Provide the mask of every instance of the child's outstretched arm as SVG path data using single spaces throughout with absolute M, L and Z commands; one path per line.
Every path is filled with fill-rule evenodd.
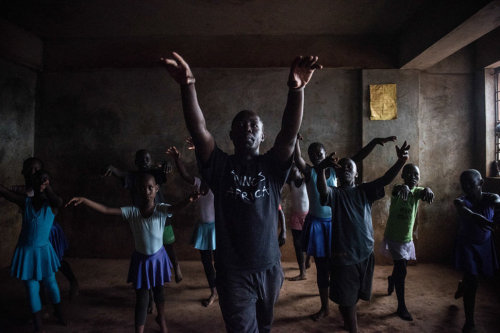
M 317 182 L 316 186 L 320 196 L 320 205 L 326 205 L 329 190 L 327 185 L 325 173 L 325 169 L 329 167 L 337 168 L 341 167 L 338 164 L 338 158 L 334 156 L 336 153 L 331 153 L 316 167 L 317 175 Z
M 44 186 L 44 190 L 43 190 L 49 201 L 51 207 L 58 208 L 60 208 L 63 204 L 63 199 L 54 192 L 51 185 L 49 181 L 48 180 L 41 186 Z
M 405 141 L 400 149 L 396 144 L 396 152 L 398 159 L 394 165 L 381 177 L 375 180 L 374 182 L 377 182 L 379 186 L 385 186 L 389 184 L 393 181 L 408 159 L 409 157 L 409 153 L 410 145 Z
M 128 174 L 128 172 L 117 168 L 112 165 L 109 165 L 106 170 L 104 174 L 105 177 L 113 175 L 121 179 L 124 179 Z
M 0 196 L 4 197 L 7 200 L 16 204 L 20 207 L 23 207 L 25 203 L 26 195 L 12 191 L 11 191 L 2 185 L 0 185 Z
M 429 203 L 430 204 L 432 203 L 434 198 L 434 194 L 432 190 L 429 187 L 425 187 L 423 191 L 421 193 L 421 200 Z
M 294 149 L 294 160 L 295 164 L 301 173 L 302 172 L 305 176 L 305 180 L 308 181 L 310 176 L 310 169 L 305 161 L 301 155 L 300 142 L 303 139 L 299 132 L 297 136 Z
M 317 63 L 319 57 L 315 56 L 304 57 L 300 56 L 295 59 L 291 66 L 288 82 L 289 91 L 286 106 L 283 115 L 281 129 L 277 136 L 273 146 L 278 160 L 284 162 L 288 161 L 294 152 L 296 137 L 302 121 L 304 101 L 304 88 L 311 78 L 316 69 L 322 69 L 321 65 Z
M 122 215 L 121 209 L 119 208 L 114 208 L 108 207 L 104 205 L 93 201 L 87 198 L 83 197 L 74 197 L 64 206 L 67 207 L 71 205 L 76 206 L 83 204 L 103 214 L 110 215 Z
M 198 200 L 200 196 L 200 193 L 196 191 L 181 201 L 171 206 L 169 210 L 174 213 L 179 211 L 188 206 L 189 204 L 194 202 Z
M 391 137 L 381 138 L 375 138 L 373 139 L 364 147 L 357 153 L 353 156 L 351 158 L 357 165 L 372 152 L 376 145 L 381 145 L 382 147 L 385 143 L 390 142 L 390 141 L 395 142 L 397 138 L 396 136 L 389 136 Z
M 403 185 L 395 185 L 393 189 L 392 195 L 396 197 L 398 197 L 405 201 L 407 201 L 408 198 L 410 193 L 411 192 L 409 187 L 405 184 L 401 184 Z
M 173 59 L 160 58 L 165 65 L 168 72 L 181 87 L 182 103 L 185 122 L 188 130 L 193 139 L 193 142 L 196 147 L 198 155 L 202 163 L 206 163 L 215 147 L 215 141 L 211 133 L 207 130 L 204 116 L 198 102 L 195 86 L 195 79 L 187 62 L 177 53 L 172 52 Z
M 181 155 L 177 148 L 174 146 L 168 148 L 166 154 L 170 156 L 174 159 L 177 169 L 178 169 L 181 176 L 186 182 L 192 185 L 194 184 L 195 180 L 195 179 L 192 175 L 188 173 L 183 162 L 182 163 Z
M 454 204 L 458 215 L 464 217 L 468 218 L 482 228 L 490 230 L 493 230 L 493 221 L 488 220 L 486 217 L 478 213 L 476 213 L 471 210 L 468 207 L 467 208 L 463 199 L 458 198 L 454 200 Z

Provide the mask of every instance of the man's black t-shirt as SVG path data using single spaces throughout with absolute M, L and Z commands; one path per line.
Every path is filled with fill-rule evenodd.
M 280 262 L 280 254 L 277 236 L 278 210 L 281 195 L 280 191 L 285 182 L 292 162 L 292 158 L 285 164 L 279 162 L 273 153 L 273 149 L 250 160 L 239 161 L 234 155 L 229 156 L 216 146 L 207 163 L 200 165 L 201 174 L 210 187 L 214 194 L 216 237 L 217 250 L 215 264 L 218 272 L 223 272 L 229 270 L 254 271 L 263 271 Z

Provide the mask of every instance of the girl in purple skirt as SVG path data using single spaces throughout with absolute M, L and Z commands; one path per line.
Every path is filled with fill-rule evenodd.
M 158 314 L 156 320 L 160 326 L 162 333 L 167 333 L 167 326 L 164 312 L 165 306 L 164 283 L 171 281 L 171 262 L 163 246 L 163 235 L 166 219 L 172 212 L 185 206 L 196 199 L 196 193 L 174 206 L 163 203 L 155 203 L 155 198 L 159 188 L 153 175 L 146 173 L 141 173 L 136 178 L 136 186 L 140 199 L 137 207 L 132 206 L 117 208 L 111 208 L 82 197 L 76 197 L 71 199 L 66 206 L 83 204 L 101 213 L 109 215 L 121 215 L 129 224 L 134 237 L 135 249 L 131 257 L 127 283 L 131 282 L 136 292 L 135 319 L 135 332 L 144 332 L 149 296 L 149 290 L 152 288 Z

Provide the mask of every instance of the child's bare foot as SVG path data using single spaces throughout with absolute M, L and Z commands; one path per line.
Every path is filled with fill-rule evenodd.
M 202 305 L 206 307 L 210 306 L 212 304 L 218 299 L 218 295 L 216 294 L 212 294 L 209 298 L 202 301 Z
M 311 314 L 311 319 L 315 321 L 319 321 L 319 320 L 328 316 L 329 314 L 329 309 L 325 308 L 321 308 L 318 312 L 312 315 Z
M 289 281 L 297 281 L 306 280 L 307 278 L 306 279 L 306 274 L 304 273 L 300 274 L 299 275 L 294 277 L 288 278 Z
M 183 277 L 179 264 L 177 264 L 174 266 L 175 278 L 176 283 L 180 283 L 182 281 Z
M 155 319 L 158 324 L 160 327 L 160 332 L 163 333 L 168 333 L 168 331 L 166 323 L 165 317 L 160 318 L 160 316 L 157 316 Z

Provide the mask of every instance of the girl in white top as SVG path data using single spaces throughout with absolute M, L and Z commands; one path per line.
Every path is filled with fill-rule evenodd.
M 292 232 L 293 239 L 296 256 L 300 271 L 299 275 L 288 279 L 288 280 L 293 281 L 306 280 L 306 266 L 307 260 L 304 260 L 304 255 L 302 243 L 302 231 L 304 222 L 309 210 L 309 201 L 305 182 L 298 168 L 294 164 L 290 171 L 289 177 L 287 181 L 290 189 L 291 212 L 290 213 L 290 228 Z
M 150 288 L 152 288 L 158 314 L 157 320 L 163 333 L 168 332 L 164 312 L 165 308 L 164 283 L 170 281 L 171 277 L 170 269 L 172 265 L 163 245 L 163 234 L 167 217 L 174 211 L 197 199 L 194 194 L 175 206 L 163 203 L 155 204 L 155 198 L 159 188 L 153 175 L 146 173 L 142 173 L 137 176 L 135 185 L 140 198 L 138 207 L 133 206 L 117 208 L 108 207 L 83 197 L 76 197 L 71 199 L 66 206 L 83 204 L 103 214 L 122 216 L 129 224 L 134 238 L 135 250 L 132 255 L 127 282 L 132 282 L 136 293 L 135 320 L 135 332 L 144 332 Z

